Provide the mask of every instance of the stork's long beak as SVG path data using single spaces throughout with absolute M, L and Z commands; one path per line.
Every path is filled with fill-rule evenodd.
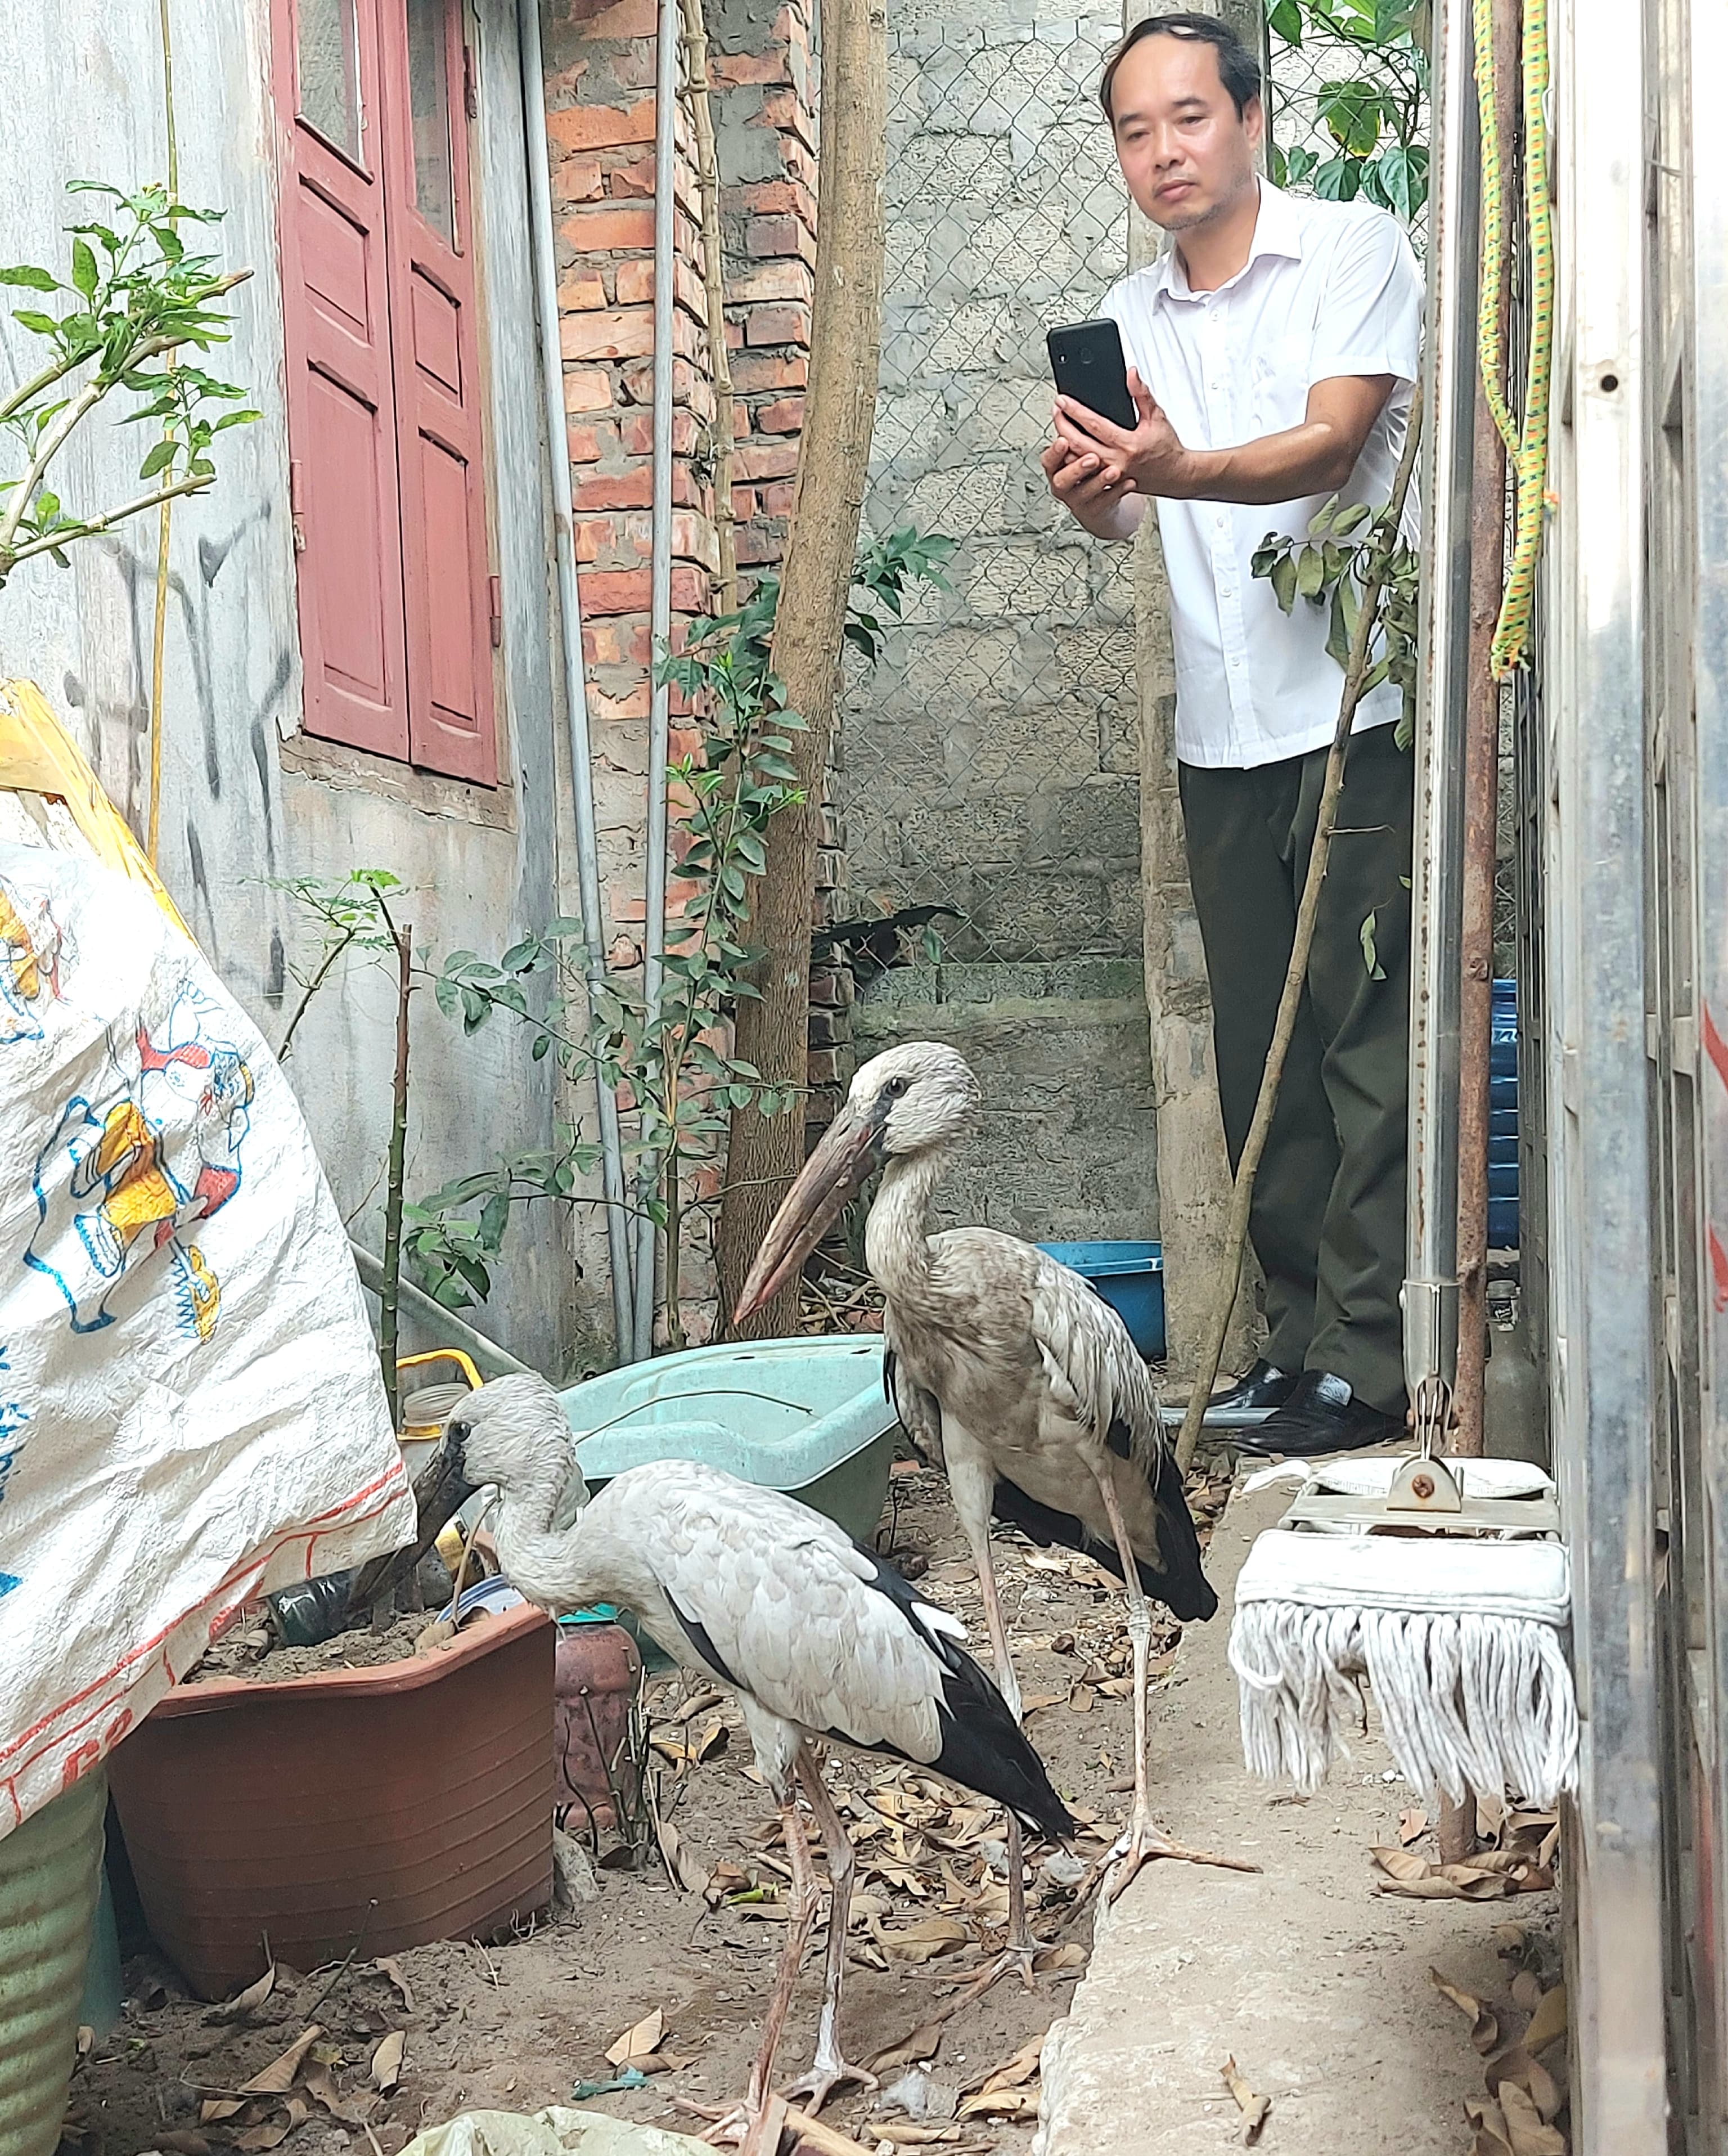
M 792 1276 L 880 1162 L 881 1125 L 847 1102 L 831 1125 L 776 1212 L 734 1312 L 734 1323 L 741 1323 L 767 1303 Z
M 474 1493 L 474 1486 L 467 1478 L 462 1441 L 448 1433 L 436 1452 L 422 1470 L 413 1486 L 418 1524 L 414 1542 L 405 1548 L 371 1562 L 357 1575 L 349 1597 L 349 1614 L 353 1616 L 375 1605 L 414 1572 L 447 1523 Z

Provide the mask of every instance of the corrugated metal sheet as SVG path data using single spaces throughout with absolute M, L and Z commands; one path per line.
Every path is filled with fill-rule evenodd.
M 0 1841 L 0 2156 L 53 2156 L 59 2141 L 72 2068 L 101 1866 L 106 1789 L 102 1774 L 93 1772 Z

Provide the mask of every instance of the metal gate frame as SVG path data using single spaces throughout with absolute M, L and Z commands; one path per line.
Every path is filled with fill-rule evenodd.
M 1567 1820 L 1574 2144 L 1579 2156 L 1664 2156 L 1668 2148 L 1656 1608 L 1651 1090 L 1647 1056 L 1645 647 L 1649 591 L 1643 529 L 1646 490 L 1644 259 L 1647 77 L 1638 18 L 1608 0 L 1575 0 L 1551 11 L 1557 280 L 1552 490 L 1541 674 L 1548 793 L 1541 807 L 1546 1005 L 1550 1383 L 1555 1461 L 1574 1569 L 1574 1655 L 1582 1723 L 1580 1789 Z

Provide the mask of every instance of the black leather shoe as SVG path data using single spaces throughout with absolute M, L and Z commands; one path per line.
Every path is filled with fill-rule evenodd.
M 1214 1393 L 1204 1418 L 1204 1426 L 1212 1429 L 1234 1429 L 1257 1426 L 1289 1400 L 1298 1382 L 1297 1375 L 1282 1371 L 1261 1358 L 1225 1393 Z M 1183 1406 L 1166 1407 L 1163 1418 L 1167 1421 L 1179 1423 L 1186 1412 Z
M 1405 1431 L 1402 1419 L 1374 1409 L 1356 1399 L 1346 1380 L 1328 1373 L 1307 1371 L 1297 1379 L 1285 1404 L 1254 1428 L 1239 1434 L 1234 1440 L 1240 1449 L 1255 1453 L 1310 1459 L 1391 1442 Z

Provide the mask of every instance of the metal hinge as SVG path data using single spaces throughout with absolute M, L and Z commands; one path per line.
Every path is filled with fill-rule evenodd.
M 300 460 L 290 460 L 290 516 L 294 547 L 297 553 L 305 550 L 306 543 L 302 521 L 304 510 L 303 494 L 303 466 Z
M 501 584 L 500 576 L 494 574 L 488 578 L 489 600 L 490 612 L 490 628 L 491 647 L 495 649 L 502 646 L 503 621 L 501 604 Z
M 463 93 L 464 110 L 467 117 L 473 119 L 478 116 L 478 90 L 472 47 L 464 43 L 463 49 Z

